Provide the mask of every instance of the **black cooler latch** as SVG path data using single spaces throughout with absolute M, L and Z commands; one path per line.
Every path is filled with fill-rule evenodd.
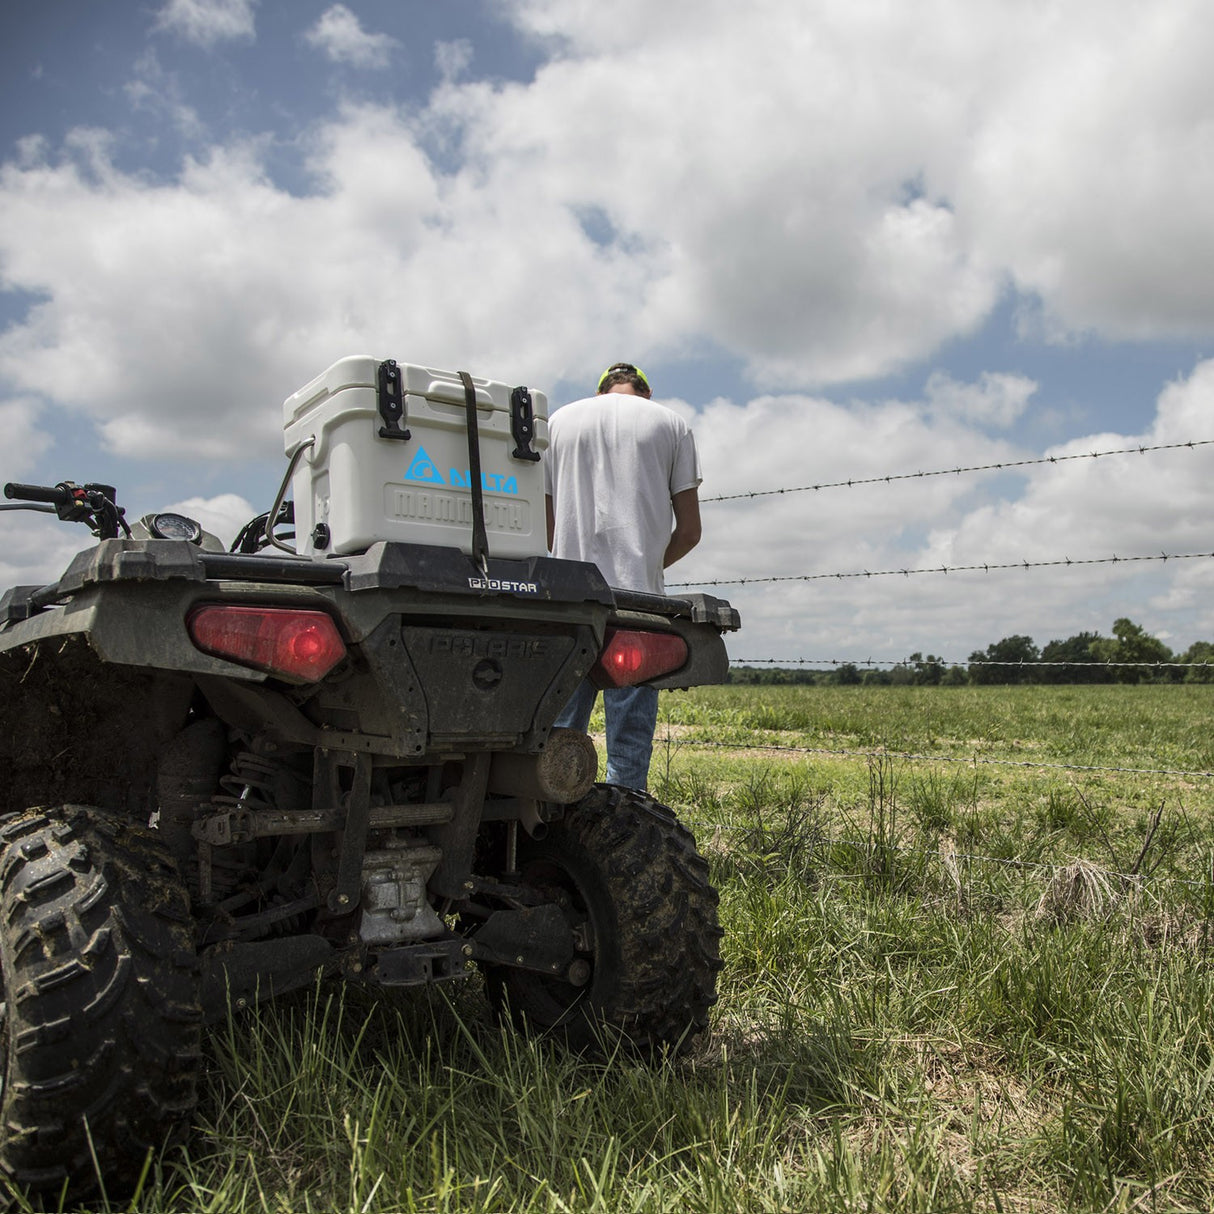
M 389 359 L 379 364 L 377 379 L 377 404 L 379 413 L 384 423 L 377 432 L 381 438 L 408 441 L 411 437 L 410 431 L 401 424 L 405 421 L 405 411 L 402 373 L 396 361 Z
M 511 431 L 516 444 L 512 458 L 533 462 L 540 461 L 540 454 L 532 449 L 531 445 L 535 431 L 532 397 L 527 387 L 519 386 L 514 389 L 511 395 Z

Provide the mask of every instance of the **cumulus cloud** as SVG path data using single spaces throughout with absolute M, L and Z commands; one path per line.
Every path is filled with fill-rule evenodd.
M 254 12 L 257 0 L 168 0 L 157 13 L 154 27 L 155 31 L 172 33 L 181 39 L 209 49 L 222 41 L 252 41 L 255 37 L 255 21 Z
M 7 509 L 0 511 L 0 586 L 44 584 L 60 574 L 73 554 L 91 541 L 83 528 L 66 525 L 43 513 L 17 509 L 17 502 L 4 503 Z M 41 482 L 33 473 L 38 457 L 51 448 L 53 441 L 47 432 L 38 428 L 40 409 L 38 402 L 29 398 L 15 397 L 0 401 L 0 432 L 4 435 L 3 472 L 0 482 Z
M 465 72 L 471 64 L 474 56 L 472 44 L 465 38 L 449 41 L 441 41 L 435 44 L 435 62 L 444 81 L 452 80 Z
M 45 585 L 58 578 L 66 568 L 73 555 L 94 542 L 83 527 L 66 525 L 56 520 L 53 515 L 21 511 L 6 511 L 0 514 L 0 587 Z
M 178 78 L 163 68 L 154 49 L 148 49 L 136 62 L 133 77 L 123 88 L 134 110 L 165 116 L 186 138 L 200 138 L 204 132 L 204 126 L 196 109 L 184 100 L 183 88 Z
M 1212 116 L 1190 48 L 1214 11 L 1175 0 L 1162 18 L 1133 5 L 1118 22 L 1086 0 L 1062 10 L 940 0 L 909 10 L 768 0 L 754 9 L 673 2 L 645 18 L 646 38 L 619 45 L 598 6 L 534 1 L 514 6 L 515 21 L 552 42 L 552 58 L 527 85 L 457 79 L 458 55 L 424 111 L 348 105 L 308 133 L 313 190 L 301 195 L 274 184 L 262 144 L 228 140 L 157 183 L 117 170 L 102 134 L 76 135 L 64 157 L 33 144 L 0 175 L 0 259 L 6 282 L 42 298 L 0 341 L 0 366 L 23 391 L 34 391 L 65 353 L 93 358 L 104 439 L 115 451 L 150 452 L 174 430 L 150 373 L 178 369 L 176 409 L 192 427 L 206 404 L 226 417 L 223 425 L 197 427 L 201 453 L 222 454 L 273 428 L 251 420 L 250 405 L 279 397 L 302 363 L 408 336 L 425 358 L 468 360 L 540 383 L 592 362 L 605 345 L 653 360 L 708 343 L 743 360 L 757 386 L 795 390 L 879 375 L 911 365 L 982 324 L 1012 281 L 1034 296 L 1055 327 L 1101 331 L 1214 332 L 1214 232 L 1205 221 L 1214 165 L 1195 151 Z M 388 46 L 340 4 L 327 9 L 308 35 L 329 54 L 371 64 Z M 935 404 L 1005 425 L 1026 408 L 1025 383 L 993 379 L 963 401 L 938 381 Z M 252 6 L 177 0 L 160 17 L 196 31 L 251 28 Z M 1147 37 L 1147 65 L 1115 78 L 1105 65 L 1136 60 L 1136 37 Z M 1150 174 L 1113 147 L 1151 145 Z M 137 100 L 147 105 L 157 76 L 148 60 Z M 731 71 L 703 70 L 727 44 Z M 1176 9 L 1192 19 L 1184 45 Z
M 953 564 L 975 559 L 1048 559 L 1083 556 L 1152 555 L 1162 551 L 1162 536 L 1173 553 L 1209 550 L 1209 448 L 1183 446 L 1140 454 L 1136 448 L 1183 444 L 1208 432 L 1210 412 L 1214 404 L 1214 361 L 1203 361 L 1188 376 L 1167 386 L 1158 396 L 1154 421 L 1142 434 L 1103 433 L 1059 443 L 1043 452 L 1045 462 L 1024 470 L 1025 488 L 1012 500 L 989 505 L 965 518 L 956 529 L 937 534 L 933 555 Z M 1091 457 L 1092 451 L 1123 451 L 1129 453 Z
M 938 409 L 941 380 L 930 381 L 922 399 L 847 405 L 796 395 L 758 397 L 742 404 L 718 399 L 699 412 L 695 425 L 704 466 L 703 545 L 667 573 L 670 586 L 725 582 L 719 591 L 743 611 L 744 632 L 730 642 L 733 657 L 818 658 L 903 657 L 927 635 L 955 661 L 1003 636 L 1030 631 L 1039 645 L 1086 630 L 1108 633 L 1113 619 L 1128 613 L 1152 631 L 1192 639 L 1214 636 L 1214 560 L 1127 561 L 1128 557 L 1209 553 L 1210 448 L 1185 446 L 1139 454 L 1136 448 L 1180 444 L 1206 433 L 1214 401 L 1214 360 L 1208 360 L 1160 392 L 1152 422 L 1139 434 L 1104 432 L 1032 452 L 991 434 L 986 416 Z M 914 473 L 1011 462 L 1045 460 L 1012 470 L 917 478 Z M 949 381 L 947 393 L 963 400 L 988 397 L 992 375 L 971 384 Z M 1024 562 L 1060 562 L 1052 568 L 1021 568 Z M 1133 454 L 1090 456 L 1128 448 Z
M 86 411 L 110 452 L 147 458 L 184 451 L 211 460 L 268 453 L 277 441 L 283 397 L 339 356 L 362 349 L 440 365 L 474 364 L 517 382 L 550 383 L 570 358 L 586 362 L 645 279 L 639 267 L 607 264 L 560 202 L 537 206 L 531 192 L 480 190 L 470 181 L 438 174 L 401 115 L 381 107 L 347 111 L 315 133 L 310 167 L 317 185 L 310 197 L 291 196 L 268 181 L 256 143 L 213 149 L 205 160 L 189 160 L 176 180 L 155 184 L 117 168 L 101 135 L 81 131 L 58 160 L 42 145 L 28 145 L 25 162 L 0 169 L 0 258 L 7 282 L 41 297 L 22 321 L 0 335 L 0 374 L 22 391 L 37 393 L 69 410 Z M 68 364 L 90 367 L 88 389 L 56 372 Z
M 741 404 L 718 399 L 698 415 L 695 426 L 704 466 L 704 508 L 720 521 L 712 544 L 688 558 L 699 577 L 729 578 L 837 572 L 859 567 L 857 561 L 887 562 L 943 519 L 962 519 L 975 500 L 981 480 L 972 475 L 933 478 L 905 483 L 899 474 L 971 463 L 1006 461 L 1022 453 L 1013 444 L 951 421 L 941 424 L 924 401 L 840 404 L 803 395 L 762 396 Z
M 925 385 L 925 394 L 933 412 L 940 416 L 951 416 L 1006 429 L 1022 416 L 1039 384 L 1024 375 L 994 372 L 983 372 L 978 383 L 970 384 L 960 383 L 943 371 L 934 371 Z
M 325 54 L 332 61 L 360 68 L 381 69 L 390 66 L 392 51 L 400 44 L 388 34 L 365 32 L 356 14 L 344 4 L 336 4 L 326 10 L 304 36 L 308 43 Z
M 1005 574 L 992 586 L 978 585 L 970 605 L 980 605 L 982 622 L 1004 619 L 1008 631 L 1017 631 L 1013 619 L 1025 616 L 1025 598 L 1031 595 L 1034 615 L 1054 613 L 1058 636 L 1086 629 L 1108 632 L 1112 619 L 1126 613 L 1117 603 L 1149 601 L 1153 611 L 1189 611 L 1182 630 L 1193 637 L 1214 633 L 1214 615 L 1208 592 L 1214 585 L 1214 562 L 1205 559 L 1126 561 L 1131 557 L 1191 556 L 1210 552 L 1208 523 L 1210 466 L 1209 448 L 1187 446 L 1138 454 L 1136 448 L 1184 444 L 1206 432 L 1214 399 L 1214 361 L 1206 361 L 1159 394 L 1153 421 L 1141 434 L 1106 433 L 1086 436 L 1049 448 L 1041 457 L 1049 461 L 1022 470 L 1023 486 L 1015 493 L 975 505 L 952 524 L 940 520 L 918 555 L 918 567 L 1075 560 L 1056 576 Z M 1160 633 L 1167 629 L 1166 615 L 1141 621 Z M 1125 450 L 1133 453 L 1092 458 L 1092 453 Z M 1125 564 L 1110 563 L 1115 555 Z
M 934 0 L 918 5 L 764 3 L 744 9 L 717 3 L 599 6 L 554 0 L 519 0 L 518 21 L 556 47 L 556 58 L 530 89 L 503 99 L 510 123 L 486 133 L 525 149 L 531 139 L 556 149 L 561 183 L 604 182 L 597 200 L 616 227 L 668 251 L 673 264 L 657 319 L 703 325 L 751 360 L 757 374 L 782 382 L 828 381 L 879 373 L 930 354 L 942 341 L 980 324 L 1007 281 L 1041 301 L 1047 332 L 1147 337 L 1209 333 L 1214 325 L 1214 240 L 1206 220 L 1214 167 L 1205 150 L 1214 113 L 1203 50 L 1214 36 L 1214 10 L 1196 0 L 1143 7 L 1083 0 L 1064 6 Z M 633 19 L 645 25 L 646 39 L 621 46 L 612 34 Z M 729 47 L 729 72 L 704 71 L 722 46 Z
M 730 644 L 734 657 L 833 657 L 856 655 L 856 645 L 865 645 L 863 656 L 886 656 L 890 645 L 902 646 L 914 630 L 897 622 L 900 614 L 934 615 L 932 633 L 965 610 L 955 587 L 923 585 L 899 578 L 895 590 L 885 573 L 918 564 L 933 527 L 962 525 L 967 515 L 990 500 L 988 483 L 977 474 L 884 482 L 883 476 L 973 463 L 996 463 L 1023 454 L 1011 444 L 951 418 L 940 421 L 925 400 L 840 404 L 808 395 L 769 395 L 742 403 L 714 400 L 697 416 L 696 433 L 704 467 L 704 543 L 667 575 L 670 585 L 727 581 L 720 591 L 742 609 L 746 631 Z M 968 634 L 977 621 L 953 621 L 952 636 Z
M 51 446 L 52 441 L 49 435 L 38 427 L 39 403 L 32 398 L 14 398 L 0 400 L 0 433 L 4 434 L 6 480 L 17 480 L 31 468 L 39 456 Z

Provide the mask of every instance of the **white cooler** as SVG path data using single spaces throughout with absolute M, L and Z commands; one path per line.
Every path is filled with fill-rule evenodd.
M 473 553 L 472 461 L 468 441 L 466 390 L 459 373 L 365 356 L 343 357 L 284 402 L 284 444 L 289 457 L 311 440 L 300 455 L 293 478 L 296 546 L 301 554 L 359 553 L 380 540 L 455 547 Z M 489 556 L 520 558 L 546 554 L 546 533 L 541 456 L 548 446 L 546 395 L 471 376 L 475 397 L 484 530 Z

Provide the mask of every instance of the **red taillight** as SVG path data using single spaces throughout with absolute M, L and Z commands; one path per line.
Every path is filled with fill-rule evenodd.
M 592 679 L 599 687 L 621 687 L 632 686 L 677 670 L 686 662 L 688 654 L 686 642 L 679 636 L 672 634 L 641 631 L 609 630 L 606 644 L 591 674 Z
M 203 651 L 272 673 L 312 682 L 322 679 L 346 654 L 345 646 L 331 617 L 322 611 L 248 606 L 212 606 L 198 608 L 187 618 L 188 629 L 193 642 Z

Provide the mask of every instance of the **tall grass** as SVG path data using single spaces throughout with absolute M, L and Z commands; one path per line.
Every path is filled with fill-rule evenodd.
M 693 824 L 722 896 L 725 968 L 712 1028 L 685 1059 L 643 1064 L 621 1055 L 593 1063 L 495 1025 L 478 985 L 381 996 L 332 984 L 234 1018 L 211 1035 L 204 1097 L 189 1152 L 155 1161 L 137 1197 L 92 1206 L 114 1210 L 552 1212 L 1209 1210 L 1214 1207 L 1214 813 L 1214 780 L 754 751 L 759 742 L 881 748 L 955 757 L 978 745 L 986 755 L 1092 766 L 1206 768 L 1205 687 L 765 689 L 706 689 L 668 702 L 653 771 L 654 790 Z M 697 738 L 736 745 L 697 749 Z

